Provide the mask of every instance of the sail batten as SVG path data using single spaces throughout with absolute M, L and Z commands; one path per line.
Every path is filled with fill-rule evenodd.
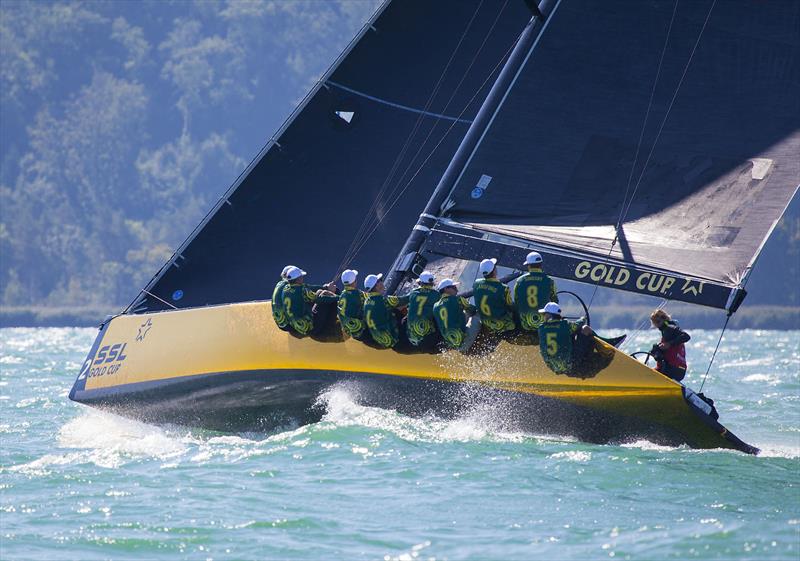
M 451 116 L 404 105 L 396 102 L 376 97 L 364 92 L 359 91 L 342 84 L 329 80 L 324 83 L 347 92 L 378 103 L 388 106 L 433 118 L 459 122 L 469 124 L 473 121 L 455 116 Z

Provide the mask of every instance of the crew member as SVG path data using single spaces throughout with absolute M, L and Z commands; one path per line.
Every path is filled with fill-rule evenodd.
M 479 279 L 474 283 L 473 290 L 474 300 L 482 323 L 489 333 L 497 335 L 516 330 L 513 315 L 514 309 L 509 288 L 500 282 L 497 276 L 497 259 L 492 258 L 481 261 L 479 271 L 483 278 Z
M 668 313 L 660 309 L 654 311 L 650 317 L 652 325 L 660 331 L 662 336 L 660 343 L 653 346 L 651 353 L 657 361 L 656 370 L 677 381 L 681 381 L 685 377 L 687 366 L 685 345 L 690 339 L 690 335 L 681 329 L 676 321 L 672 319 Z
M 539 310 L 542 306 L 541 302 L 546 301 L 558 303 L 556 284 L 542 269 L 543 260 L 540 254 L 536 252 L 529 252 L 523 265 L 527 267 L 528 272 L 519 277 L 514 288 L 514 299 L 516 310 L 519 316 L 519 323 L 522 330 L 533 335 L 534 343 L 538 343 L 538 329 L 543 321 L 543 317 Z
M 433 314 L 434 305 L 439 301 L 440 295 L 438 291 L 434 289 L 434 276 L 430 271 L 425 271 L 419 276 L 418 287 L 409 293 L 408 313 L 405 321 L 407 335 L 410 343 L 416 347 L 429 350 L 435 348 L 438 342 L 439 338 L 434 321 Z
M 285 287 L 288 281 L 286 275 L 289 270 L 294 267 L 292 265 L 288 265 L 281 271 L 280 279 L 273 290 L 272 297 L 272 313 L 274 321 L 280 329 L 285 331 L 289 329 L 289 323 L 284 309 L 282 296 L 284 287 Z
M 357 288 L 357 284 L 358 270 L 346 269 L 341 275 L 343 290 L 339 296 L 338 305 L 338 318 L 345 334 L 356 340 L 363 341 L 368 335 L 364 321 L 364 293 Z
M 408 304 L 408 296 L 400 297 L 392 295 L 385 295 L 385 288 L 382 280 L 383 274 L 369 274 L 364 281 L 364 287 L 366 291 L 364 306 L 364 317 L 372 339 L 379 346 L 385 348 L 395 347 L 400 341 L 400 332 L 398 324 L 397 312 Z
M 544 314 L 544 320 L 538 329 L 540 350 L 544 361 L 552 371 L 558 374 L 564 374 L 574 372 L 590 354 L 595 348 L 595 337 L 616 347 L 625 339 L 625 335 L 614 338 L 601 338 L 586 324 L 584 318 L 574 322 L 562 318 L 562 312 L 558 303 L 550 302 L 537 312 Z
M 329 326 L 338 298 L 331 289 L 336 290 L 330 284 L 317 291 L 303 283 L 307 272 L 297 267 L 291 267 L 286 273 L 288 284 L 283 287 L 282 298 L 289 325 L 293 331 L 300 335 L 315 335 L 321 333 Z
M 467 322 L 465 313 L 471 316 L 476 313 L 476 308 L 470 304 L 465 298 L 458 296 L 458 285 L 451 279 L 447 278 L 439 282 L 437 289 L 441 297 L 432 310 L 439 331 L 446 346 L 450 348 L 460 348 L 464 343 L 467 333 Z

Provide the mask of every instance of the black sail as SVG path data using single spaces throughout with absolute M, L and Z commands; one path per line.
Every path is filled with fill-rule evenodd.
M 507 265 L 518 266 L 516 259 L 532 246 L 553 251 L 555 265 L 564 277 L 730 309 L 735 308 L 733 291 L 743 283 L 762 245 L 800 185 L 800 3 L 790 0 L 763 2 L 749 0 L 697 1 L 649 0 L 598 4 L 576 0 L 561 0 L 551 15 L 549 24 L 461 174 L 443 210 L 452 223 L 435 229 L 426 248 L 429 252 L 474 259 L 478 252 L 497 252 L 510 246 Z
M 282 267 L 289 263 L 304 267 L 315 281 L 331 280 L 358 231 L 363 242 L 355 245 L 348 265 L 368 273 L 386 268 L 458 145 L 531 12 L 522 0 L 495 1 L 465 0 L 406 0 L 385 3 L 264 149 L 165 266 L 158 273 L 129 308 L 136 312 L 267 298 Z M 370 221 L 366 228 L 359 229 L 365 217 Z

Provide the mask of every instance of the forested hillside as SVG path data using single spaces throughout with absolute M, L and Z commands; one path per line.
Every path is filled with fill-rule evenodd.
M 0 5 L 0 70 L 2 102 L 0 113 L 0 300 L 3 306 L 99 306 L 117 309 L 132 299 L 268 139 L 319 76 L 375 9 L 378 0 L 249 1 L 35 2 L 3 1 Z M 800 204 L 796 200 L 770 242 L 752 279 L 748 304 L 800 304 Z M 622 296 L 600 295 L 605 304 Z
M 0 2 L 0 71 L 2 82 L 0 201 L 0 298 L 4 306 L 43 305 L 123 304 L 131 300 L 270 137 L 299 100 L 374 11 L 377 0 L 348 0 L 275 2 L 253 1 L 21 2 Z

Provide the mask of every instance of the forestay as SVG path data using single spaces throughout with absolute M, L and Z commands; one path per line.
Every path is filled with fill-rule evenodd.
M 405 0 L 384 4 L 237 181 L 128 309 L 136 312 L 267 298 L 280 271 L 287 262 L 304 266 L 318 282 L 332 278 L 366 215 L 373 234 L 355 255 L 352 264 L 363 270 L 379 271 L 386 267 L 419 213 L 420 201 L 424 201 L 460 142 L 503 60 L 532 14 L 523 1 L 439 0 Z
M 677 2 L 670 0 L 597 4 L 575 0 L 563 0 L 550 17 L 549 25 L 464 168 L 442 210 L 451 224 L 440 221 L 426 242 L 425 252 L 471 259 L 496 254 L 509 266 L 518 267 L 519 257 L 533 246 L 547 255 L 553 272 L 566 278 L 732 310 L 740 303 L 744 292 L 739 291 L 762 246 L 800 184 L 800 3 L 784 0 L 757 3 L 745 0 Z

